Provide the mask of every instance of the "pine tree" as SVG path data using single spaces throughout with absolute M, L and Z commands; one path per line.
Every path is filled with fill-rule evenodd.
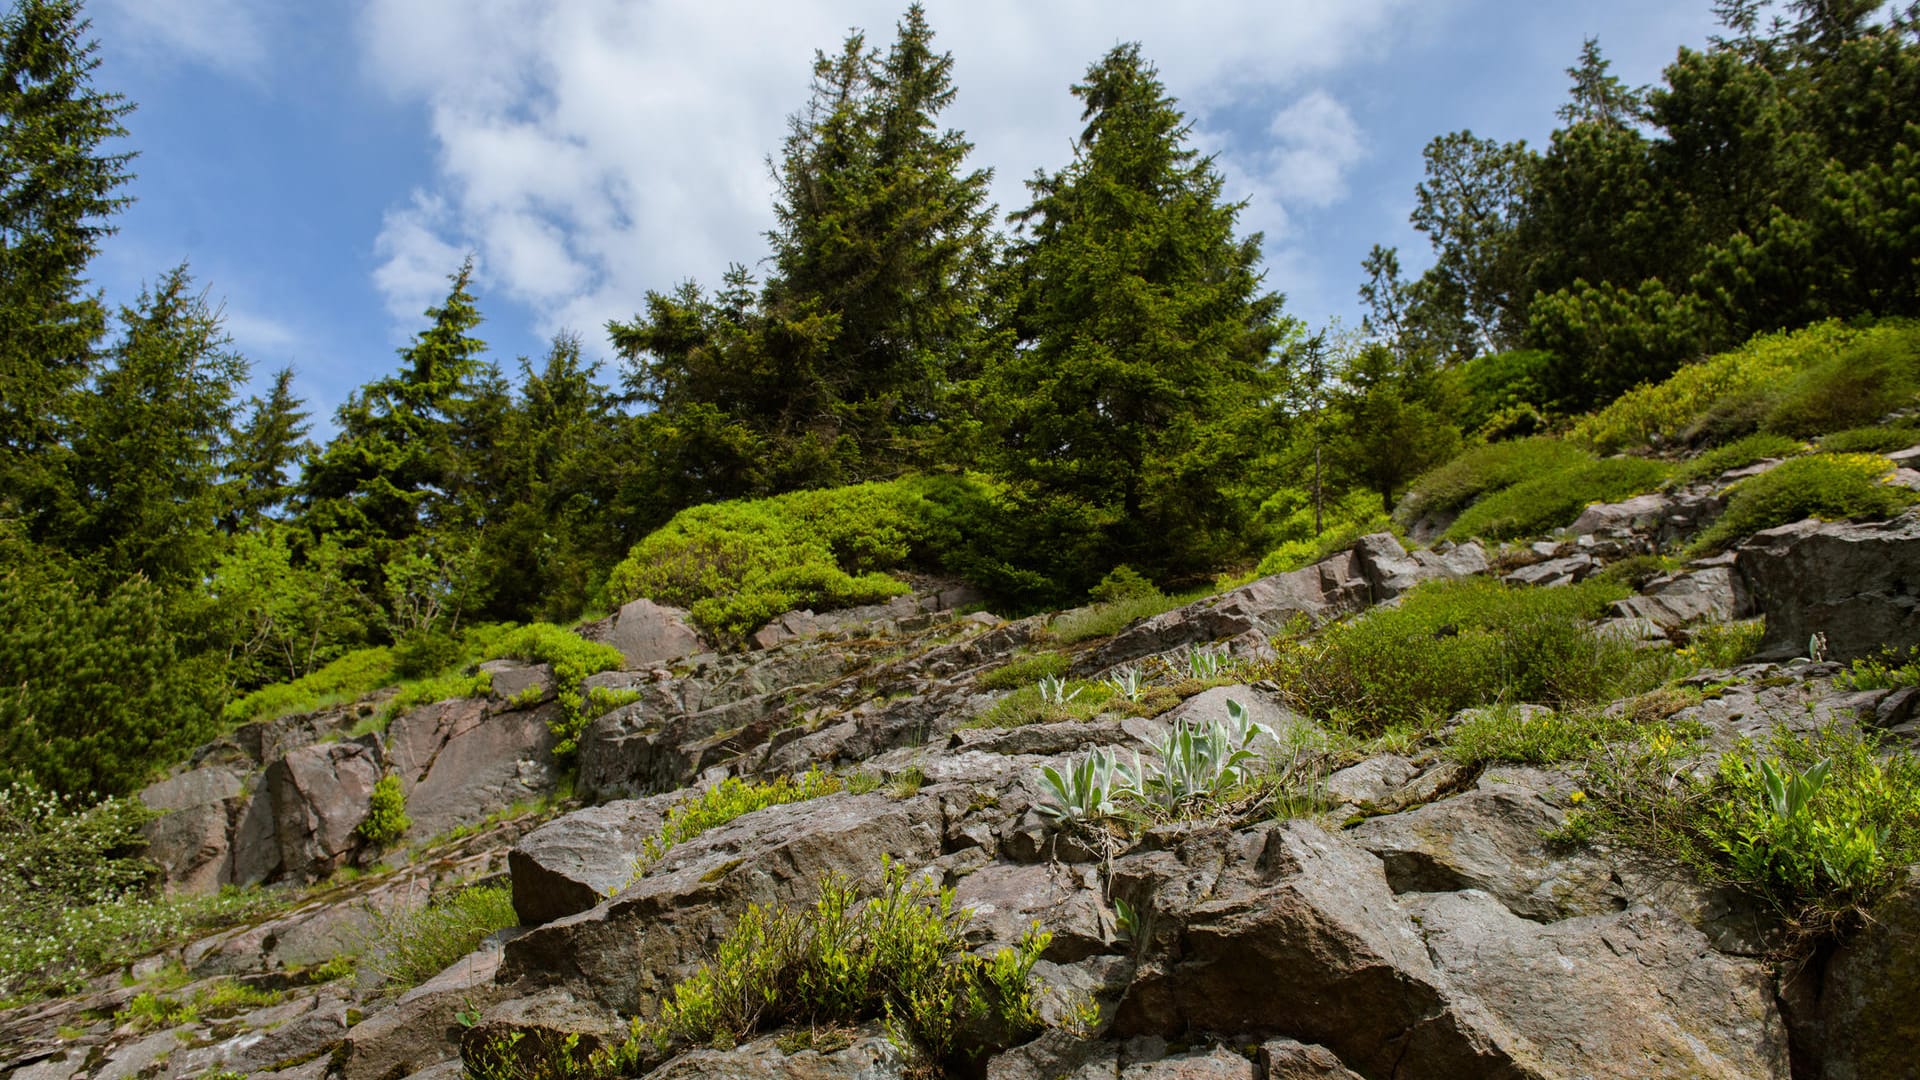
M 1023 228 L 1011 254 L 1010 329 L 1016 341 L 986 380 L 1003 443 L 1002 472 L 1111 522 L 1109 556 L 1164 570 L 1190 570 L 1214 557 L 1239 532 L 1241 508 L 1222 494 L 1226 474 L 1247 451 L 1234 434 L 1274 391 L 1268 354 L 1285 332 L 1280 297 L 1259 288 L 1260 236 L 1234 237 L 1241 204 L 1222 201 L 1222 176 L 1188 144 L 1189 125 L 1135 44 L 1110 51 L 1072 91 L 1084 102 L 1084 126 L 1068 168 L 1030 180 L 1035 202 L 1013 217 Z
M 32 518 L 37 532 L 72 511 L 66 466 L 61 461 L 75 393 L 91 372 L 95 344 L 106 328 L 106 311 L 97 297 L 85 291 L 85 267 L 111 229 L 108 219 L 129 201 L 115 192 L 131 178 L 128 153 L 107 152 L 109 141 L 127 134 L 121 122 L 133 107 L 122 96 L 95 89 L 91 77 L 99 63 L 77 0 L 20 0 L 0 21 L 0 508 L 10 504 Z
M 285 510 L 297 491 L 288 472 L 314 449 L 306 437 L 310 429 L 303 401 L 292 391 L 293 370 L 284 368 L 276 372 L 268 396 L 251 398 L 248 419 L 236 434 L 228 472 L 230 492 L 226 523 L 229 532 L 242 532 L 256 527 Z
M 91 391 L 80 398 L 73 450 L 77 518 L 63 539 L 69 550 L 93 563 L 106 583 L 139 573 L 164 586 L 190 586 L 199 580 L 220 548 L 219 527 L 226 505 L 224 482 L 231 450 L 236 390 L 246 380 L 247 366 L 222 328 L 219 313 L 197 292 L 184 266 L 173 269 L 119 316 L 123 329 Z

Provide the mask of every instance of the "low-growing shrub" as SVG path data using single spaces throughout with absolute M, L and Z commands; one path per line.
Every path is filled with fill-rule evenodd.
M 1017 658 L 979 677 L 978 684 L 981 689 L 1009 689 L 1031 685 L 1044 677 L 1064 675 L 1072 664 L 1069 658 L 1057 652 L 1040 652 Z
M 1832 356 L 1805 366 L 1771 395 L 1770 406 L 1762 422 L 1765 430 L 1806 438 L 1872 423 L 1895 409 L 1913 403 L 1920 386 L 1920 325 L 1888 322 L 1867 331 Z
M 1920 657 L 1909 653 L 1905 655 L 1887 648 L 1876 656 L 1859 658 L 1851 662 L 1846 670 L 1835 676 L 1835 685 L 1843 689 L 1858 691 L 1902 688 L 1920 685 Z
M 1758 431 L 1733 442 L 1707 451 L 1681 464 L 1670 478 L 1667 486 L 1671 488 L 1698 481 L 1714 479 L 1728 471 L 1745 467 L 1770 458 L 1783 458 L 1793 456 L 1806 450 L 1804 444 L 1788 436 Z
M 1476 446 L 1418 478 L 1394 514 L 1396 520 L 1409 524 L 1424 516 L 1440 516 L 1457 512 L 1481 497 L 1547 473 L 1558 473 L 1593 461 L 1593 456 L 1571 442 L 1546 435 Z
M 1581 708 L 1559 711 L 1516 707 L 1502 703 L 1471 713 L 1452 734 L 1447 751 L 1455 760 L 1469 766 L 1501 762 L 1536 765 L 1584 760 L 1603 744 L 1631 737 L 1635 723 L 1628 716 L 1608 716 L 1596 710 Z
M 545 623 L 534 623 L 508 631 L 488 651 L 488 659 L 511 659 L 550 665 L 554 674 L 556 699 L 562 714 L 549 723 L 557 738 L 555 754 L 564 756 L 575 751 L 580 735 L 591 720 L 616 705 L 617 698 L 602 697 L 597 701 L 581 688 L 587 676 L 619 668 L 625 659 L 614 646 L 587 640 L 570 631 Z
M 1819 448 L 1822 452 L 1837 453 L 1862 453 L 1885 454 L 1920 444 L 1920 427 L 1912 424 L 1892 424 L 1844 430 L 1823 436 L 1819 441 Z
M 1571 525 L 1589 503 L 1616 501 L 1658 488 L 1670 469 L 1661 462 L 1639 458 L 1612 458 L 1580 464 L 1531 478 L 1494 492 L 1468 506 L 1446 531 L 1446 537 L 1456 541 L 1472 539 L 1504 540 L 1536 535 Z
M 485 938 L 498 931 L 518 924 L 509 889 L 504 884 L 465 888 L 445 898 L 387 919 L 378 940 L 372 943 L 359 965 L 361 972 L 372 974 L 387 992 L 398 993 L 424 982 L 475 950 Z
M 223 716 L 230 725 L 302 712 L 353 699 L 395 681 L 395 661 L 391 650 L 385 647 L 373 647 L 349 653 L 299 679 L 263 687 L 228 703 Z
M 813 768 L 797 780 L 782 776 L 770 781 L 753 781 L 735 777 L 728 777 L 697 795 L 670 808 L 658 833 L 643 842 L 643 860 L 633 875 L 638 878 L 645 865 L 656 862 L 675 846 L 751 812 L 771 806 L 814 799 L 841 791 L 845 785 L 844 778 Z
M 832 875 L 821 883 L 821 898 L 806 911 L 750 906 L 717 948 L 714 959 L 674 987 L 654 1028 L 663 1050 L 673 1044 L 728 1045 L 755 1032 L 783 1026 L 842 1025 L 884 1019 L 896 1038 L 939 1066 L 961 1066 L 990 1051 L 1023 1041 L 1041 1027 L 1031 970 L 1051 938 L 1037 929 L 990 959 L 971 953 L 962 934 L 968 915 L 956 909 L 951 889 L 936 889 L 901 866 L 889 864 L 876 894 L 864 900 L 845 879 Z
M 1497 581 L 1473 578 L 1425 583 L 1408 593 L 1401 605 L 1327 627 L 1314 637 L 1279 641 L 1280 657 L 1251 673 L 1276 680 L 1284 697 L 1303 713 L 1372 734 L 1401 723 L 1433 724 L 1461 709 L 1504 702 L 1576 707 L 1654 686 L 1668 674 L 1672 658 L 1596 632 L 1590 622 L 1630 592 L 1619 583 L 1597 580 L 1555 589 L 1510 588 Z
M 1731 622 L 1710 622 L 1693 627 L 1689 632 L 1689 643 L 1678 651 L 1680 661 L 1701 670 L 1728 668 L 1743 662 L 1757 650 L 1764 637 L 1765 623 L 1761 618 Z
M 370 792 L 367 816 L 356 826 L 355 833 L 376 846 L 387 846 L 400 838 L 411 825 L 411 820 L 405 812 L 406 798 L 399 776 L 388 774 L 380 778 Z
M 1920 494 L 1882 483 L 1894 468 L 1886 458 L 1865 454 L 1816 454 L 1785 461 L 1767 472 L 1738 482 L 1729 490 L 1728 506 L 1720 518 L 1697 538 L 1689 553 L 1696 555 L 1716 551 L 1754 533 L 1811 517 L 1829 520 L 1856 518 L 1884 518 L 1894 516 L 1920 499 Z

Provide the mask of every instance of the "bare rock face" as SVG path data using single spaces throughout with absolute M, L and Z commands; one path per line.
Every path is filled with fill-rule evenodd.
M 1914 1007 L 1915 993 L 1920 990 L 1920 867 L 1909 868 L 1904 885 L 1872 912 L 1872 920 L 1830 958 L 1817 1005 L 1824 1080 L 1902 1079 L 1920 1077 L 1920 1012 Z
M 359 843 L 354 831 L 367 815 L 370 795 L 382 772 L 374 748 L 358 741 L 315 745 L 296 750 L 275 761 L 266 771 L 265 785 L 273 810 L 274 834 L 283 874 L 295 881 L 315 881 L 342 867 Z
M 148 841 L 147 857 L 161 868 L 170 887 L 189 892 L 212 892 L 232 880 L 229 866 L 231 817 L 244 801 L 245 776 L 234 768 L 216 765 L 190 770 L 158 782 L 141 791 L 139 797 L 147 807 L 163 812 L 143 827 Z
M 1486 573 L 1489 567 L 1484 551 L 1476 542 L 1438 551 L 1428 550 L 1406 551 L 1391 533 L 1378 533 L 1362 537 L 1356 544 L 1354 552 L 1372 589 L 1371 602 L 1381 603 L 1399 596 L 1423 581 L 1455 578 Z
M 1259 1063 L 1264 1080 L 1362 1080 L 1359 1074 L 1352 1072 L 1332 1052 L 1321 1046 L 1306 1044 L 1290 1039 L 1275 1039 L 1262 1044 L 1259 1054 Z
M 919 1075 L 915 1061 L 880 1031 L 864 1030 L 843 1047 L 808 1048 L 789 1053 L 781 1048 L 779 1038 L 761 1038 L 729 1050 L 700 1049 L 684 1053 L 646 1075 L 652 1080 L 904 1080 Z
M 707 647 L 685 610 L 641 598 L 620 607 L 607 636 L 607 643 L 620 650 L 629 670 L 644 670 L 670 664 L 682 658 L 705 651 Z
M 403 1077 L 458 1058 L 461 1037 L 465 1030 L 455 1018 L 459 1012 L 490 1007 L 510 996 L 507 988 L 495 982 L 502 957 L 498 946 L 490 942 L 475 953 L 401 996 L 397 1001 L 351 1028 L 337 1055 L 341 1080 L 384 1080 L 389 1077 Z
M 1543 925 L 1519 917 L 1488 893 L 1471 891 L 1426 895 L 1408 906 L 1420 925 L 1432 963 L 1455 990 L 1454 1009 L 1461 1022 L 1486 1033 L 1516 1062 L 1527 1062 L 1529 1076 L 1629 1076 L 1650 1078 L 1786 1078 L 1790 1074 L 1787 1032 L 1774 1003 L 1772 980 L 1762 964 L 1712 952 L 1702 934 L 1672 916 L 1642 905 L 1616 914 L 1581 917 Z
M 1563 822 L 1568 795 L 1576 785 L 1562 773 L 1535 769 L 1497 768 L 1486 772 L 1471 791 L 1403 813 L 1369 819 L 1348 831 L 1347 837 L 1381 858 L 1388 883 L 1396 894 L 1483 889 L 1524 919 L 1551 921 L 1577 915 L 1611 913 L 1623 905 L 1606 865 L 1588 856 L 1560 854 L 1550 850 L 1543 835 Z
M 1812 634 L 1825 633 L 1829 658 L 1847 660 L 1874 654 L 1883 648 L 1903 648 L 1920 644 L 1920 517 L 1910 513 L 1893 521 L 1868 523 L 1804 521 L 1758 533 L 1737 549 L 1735 570 L 1745 594 L 1742 614 L 1765 614 L 1767 629 L 1757 656 L 1768 660 L 1805 655 Z
M 1707 567 L 1687 573 L 1668 576 L 1648 583 L 1641 594 L 1616 602 L 1614 612 L 1623 617 L 1644 619 L 1667 631 L 1704 621 L 1725 621 L 1734 617 L 1739 601 L 1733 575 L 1727 567 Z
M 535 926 L 589 910 L 624 887 L 634 877 L 635 861 L 643 852 L 645 840 L 657 833 L 667 808 L 684 796 L 674 793 L 641 800 L 623 800 L 570 813 L 528 834 L 508 854 L 514 907 L 524 926 Z

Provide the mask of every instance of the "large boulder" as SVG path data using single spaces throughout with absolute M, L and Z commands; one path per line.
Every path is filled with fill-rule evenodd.
M 587 911 L 547 923 L 508 943 L 501 981 L 525 980 L 531 986 L 561 985 L 580 996 L 631 1014 L 649 1006 L 695 969 L 750 903 L 802 907 L 818 898 L 820 884 L 832 873 L 862 884 L 879 881 L 884 861 L 891 859 L 912 867 L 922 867 L 939 855 L 943 839 L 940 804 L 928 794 L 902 802 L 876 793 L 833 796 L 761 809 L 678 845 L 616 896 Z
M 1920 644 L 1920 516 L 1911 513 L 1893 521 L 1860 523 L 1807 520 L 1758 533 L 1737 550 L 1735 570 L 1744 591 L 1743 615 L 1765 615 L 1765 635 L 1757 655 L 1768 660 L 1805 655 L 1812 635 L 1824 633 L 1829 658 L 1845 660 L 1874 654 L 1885 648 L 1905 648 Z
M 377 751 L 365 742 L 340 742 L 303 747 L 287 754 L 267 767 L 264 781 L 272 807 L 273 834 L 283 875 L 300 882 L 320 880 L 344 864 L 359 845 L 355 830 L 367 816 L 371 792 L 382 773 Z
M 213 892 L 232 881 L 229 861 L 232 820 L 245 801 L 246 776 L 230 766 L 212 765 L 179 773 L 143 789 L 138 796 L 146 807 L 163 812 L 143 826 L 148 843 L 146 857 L 160 868 L 170 889 L 198 893 Z
M 1484 551 L 1477 542 L 1448 547 L 1444 550 L 1416 550 L 1408 553 L 1391 533 L 1377 533 L 1362 537 L 1356 544 L 1354 552 L 1371 587 L 1371 602 L 1380 603 L 1393 599 L 1425 580 L 1456 578 L 1486 573 L 1489 567 Z
M 1721 622 L 1733 618 L 1739 606 L 1739 595 L 1731 572 L 1727 567 L 1714 566 L 1656 579 L 1646 584 L 1641 594 L 1616 602 L 1613 606 L 1614 613 L 1619 617 L 1643 619 L 1665 630 L 1674 630 L 1697 622 Z
M 631 670 L 644 670 L 668 665 L 684 657 L 705 651 L 706 645 L 685 610 L 642 598 L 631 601 L 620 608 L 604 640 L 622 652 L 625 667 Z
M 508 855 L 514 907 L 524 926 L 535 926 L 591 909 L 632 881 L 645 841 L 659 831 L 667 807 L 685 796 L 674 792 L 640 800 L 623 800 L 566 814 L 524 836 Z

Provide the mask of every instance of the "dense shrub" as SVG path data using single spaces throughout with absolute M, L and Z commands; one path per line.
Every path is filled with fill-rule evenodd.
M 263 687 L 228 703 L 224 710 L 224 718 L 228 724 L 238 724 L 311 710 L 344 701 L 349 701 L 394 681 L 395 658 L 387 647 L 373 647 L 348 653 L 302 678 Z
M 1883 457 L 1865 454 L 1817 454 L 1786 461 L 1764 473 L 1738 482 L 1729 491 L 1728 508 L 1717 521 L 1697 539 L 1691 550 L 1696 554 L 1718 550 L 1756 532 L 1812 517 L 1833 520 L 1861 517 L 1891 517 L 1920 499 L 1919 493 L 1881 483 L 1892 471 L 1892 464 Z
M 898 865 L 890 865 L 876 894 L 864 901 L 845 879 L 833 875 L 821 883 L 821 898 L 807 911 L 750 906 L 717 948 L 713 959 L 677 985 L 663 1004 L 656 1030 L 660 1044 L 728 1045 L 753 1033 L 782 1026 L 846 1025 L 885 1019 L 895 1036 L 937 1065 L 960 1066 L 991 1050 L 1021 1042 L 1041 1027 L 1031 971 L 1050 938 L 1036 929 L 989 960 L 971 952 L 962 933 L 968 914 L 956 909 L 952 889 L 936 889 Z
M 1765 430 L 1803 438 L 1849 429 L 1876 421 L 1895 409 L 1913 403 L 1920 388 L 1920 324 L 1885 324 L 1860 336 L 1836 355 L 1808 364 L 1775 391 L 1762 423 Z
M 1557 589 L 1510 588 L 1496 581 L 1478 578 L 1426 583 L 1412 591 L 1398 608 L 1375 610 L 1359 618 L 1332 625 L 1314 637 L 1280 642 L 1281 656 L 1260 673 L 1278 682 L 1282 695 L 1303 713 L 1371 734 L 1401 723 L 1433 723 L 1467 707 L 1523 702 L 1561 706 L 1596 702 L 1654 685 L 1666 675 L 1670 658 L 1597 633 L 1589 622 L 1630 592 L 1620 584 L 1598 580 Z
M 259 893 L 155 899 L 147 894 L 156 869 L 141 857 L 145 844 L 141 825 L 153 815 L 134 798 L 113 798 L 92 804 L 18 784 L 0 788 L 0 1000 L 71 991 L 90 975 L 176 943 L 187 935 L 260 909 L 268 902 Z
M 1859 333 L 1831 320 L 1796 332 L 1759 335 L 1741 347 L 1680 368 L 1664 381 L 1637 387 L 1622 394 L 1608 406 L 1575 422 L 1568 438 L 1606 454 L 1645 444 L 1656 437 L 1672 442 L 1714 411 L 1775 386 L 1794 373 L 1837 356 Z
M 1548 473 L 1556 473 L 1593 461 L 1592 456 L 1573 444 L 1554 437 L 1538 436 L 1475 447 L 1419 478 L 1395 512 L 1396 520 L 1409 524 L 1422 517 L 1436 517 L 1458 512 L 1478 498 Z
M 1589 503 L 1615 501 L 1657 488 L 1670 470 L 1665 464 L 1647 459 L 1622 457 L 1595 461 L 1540 475 L 1495 492 L 1468 506 L 1447 530 L 1446 537 L 1457 541 L 1475 538 L 1501 540 L 1536 535 L 1571 525 Z
M 1825 452 L 1842 453 L 1888 453 L 1920 444 L 1920 427 L 1909 423 L 1902 423 L 1848 429 L 1823 436 L 1819 441 L 1819 449 Z
M 21 779 L 58 792 L 103 795 L 128 793 L 141 787 L 160 769 L 215 733 L 224 685 L 218 655 L 190 656 L 181 651 L 167 596 L 143 578 L 129 578 L 102 596 L 94 596 L 70 580 L 55 578 L 28 564 L 0 573 L 0 783 Z
M 700 627 L 723 638 L 738 639 L 775 616 L 798 607 L 836 608 L 880 601 L 909 591 L 906 585 L 883 571 L 903 565 L 931 532 L 928 501 L 913 484 L 901 481 L 710 504 L 683 511 L 665 526 L 641 540 L 611 574 L 607 586 L 609 603 L 620 604 L 641 596 L 688 609 Z

